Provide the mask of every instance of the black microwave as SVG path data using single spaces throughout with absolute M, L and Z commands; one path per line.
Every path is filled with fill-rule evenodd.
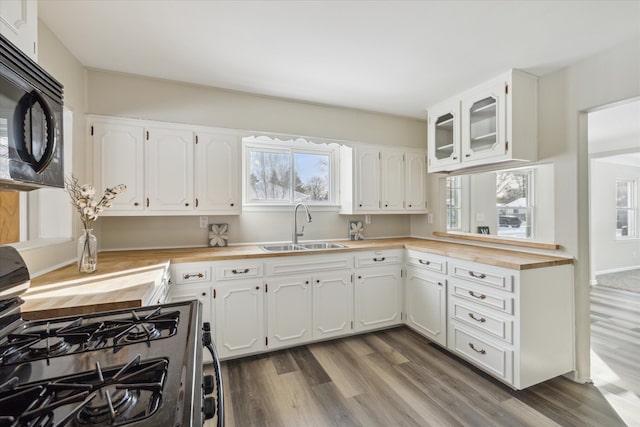
M 62 85 L 4 37 L 0 34 L 0 190 L 11 190 L 26 191 L 44 187 L 64 187 L 62 122 L 63 112 L 63 89 Z

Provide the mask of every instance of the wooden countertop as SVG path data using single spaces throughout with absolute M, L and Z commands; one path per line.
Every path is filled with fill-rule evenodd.
M 61 268 L 33 279 L 29 291 L 24 295 L 25 303 L 21 308 L 27 319 L 54 317 L 141 306 L 148 300 L 162 277 L 170 262 L 177 263 L 277 257 L 370 250 L 397 249 L 411 249 L 459 259 L 512 269 L 522 270 L 574 263 L 571 258 L 551 256 L 417 238 L 393 238 L 356 241 L 340 241 L 346 248 L 282 253 L 267 253 L 256 245 L 246 245 L 217 248 L 191 248 L 100 252 L 97 271 L 90 275 L 78 273 L 76 263 Z

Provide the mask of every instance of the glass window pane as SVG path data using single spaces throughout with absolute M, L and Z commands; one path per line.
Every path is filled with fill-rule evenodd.
M 616 181 L 617 193 L 616 206 L 619 208 L 627 208 L 631 207 L 632 193 L 632 181 L 620 180 Z
M 249 200 L 254 201 L 286 201 L 290 200 L 291 169 L 291 162 L 289 153 L 261 151 L 252 150 L 250 153 L 250 175 L 249 179 L 250 189 Z
M 294 200 L 299 201 L 303 200 L 310 201 L 326 201 L 330 200 L 330 156 L 326 154 L 310 153 L 300 153 L 294 153 L 294 163 L 295 167 L 294 178 Z

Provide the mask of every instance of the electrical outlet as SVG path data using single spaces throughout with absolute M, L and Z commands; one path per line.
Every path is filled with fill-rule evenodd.
M 365 215 L 365 224 L 371 224 L 371 216 L 369 215 Z
M 200 216 L 199 218 L 199 222 L 200 228 L 207 228 L 208 226 L 208 217 L 206 216 Z
M 428 224 L 433 224 L 433 215 L 434 214 L 430 213 L 428 214 L 427 215 L 427 220 Z

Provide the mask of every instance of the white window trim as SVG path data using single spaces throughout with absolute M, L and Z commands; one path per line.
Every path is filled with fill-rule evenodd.
M 638 229 L 640 217 L 640 209 L 638 209 L 638 183 L 637 179 L 628 177 L 616 177 L 615 182 L 614 194 L 617 195 L 618 185 L 619 182 L 628 182 L 632 184 L 631 195 L 631 202 L 629 207 L 621 208 L 617 206 L 617 199 L 615 206 L 615 222 L 614 233 L 616 241 L 622 241 L 635 240 L 640 238 L 640 234 Z M 632 212 L 632 215 L 635 219 L 634 233 L 626 236 L 617 236 L 617 214 L 619 210 L 627 210 Z
M 265 201 L 257 202 L 249 199 L 248 171 L 250 170 L 250 161 L 249 150 L 253 148 L 262 151 L 282 152 L 283 150 L 294 151 L 300 153 L 307 153 L 328 154 L 330 158 L 330 200 L 325 202 L 315 201 L 305 202 L 310 206 L 316 208 L 327 208 L 327 211 L 337 211 L 339 207 L 339 145 L 335 142 L 318 139 L 305 138 L 294 136 L 273 137 L 264 135 L 250 136 L 242 138 L 242 187 L 243 211 L 287 211 L 298 202 L 292 201 Z M 292 167 L 296 166 L 292 162 Z

